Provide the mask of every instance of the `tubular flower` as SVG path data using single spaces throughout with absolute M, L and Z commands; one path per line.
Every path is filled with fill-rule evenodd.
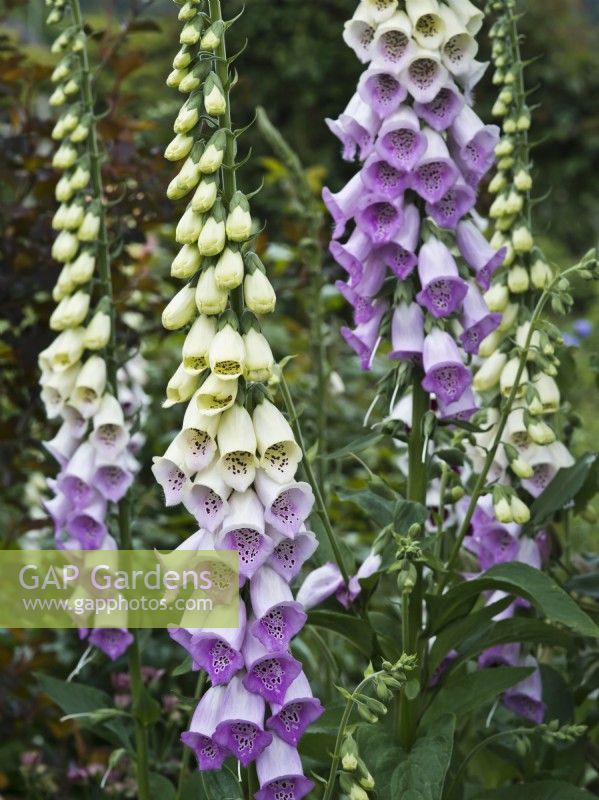
M 52 223 L 57 233 L 51 255 L 63 266 L 52 294 L 57 305 L 48 324 L 58 335 L 39 356 L 41 395 L 47 416 L 61 424 L 55 436 L 43 444 L 60 466 L 55 480 L 48 483 L 53 495 L 43 504 L 53 523 L 56 549 L 113 550 L 118 545 L 108 531 L 106 519 L 112 505 L 125 495 L 139 466 L 135 456 L 144 435 L 133 431 L 143 419 L 148 400 L 144 391 L 145 363 L 140 355 L 132 358 L 118 371 L 114 370 L 112 297 L 109 290 L 110 276 L 97 137 L 90 100 L 91 80 L 87 64 L 85 28 L 76 21 L 57 37 L 53 49 L 61 58 L 51 77 L 55 85 L 54 100 L 61 97 L 61 115 L 51 135 L 59 144 L 51 165 L 64 173 L 58 178 L 55 195 L 60 204 Z M 79 634 L 113 660 L 119 657 L 128 647 L 133 637 L 125 628 L 81 630 Z M 65 4 L 55 3 L 48 21 L 60 22 L 68 12 Z
M 219 769 L 225 757 L 232 755 L 245 765 L 257 760 L 261 787 L 256 797 L 278 797 L 281 789 L 290 800 L 302 798 L 313 784 L 303 774 L 296 746 L 306 726 L 323 712 L 288 645 L 307 620 L 303 606 L 294 599 L 290 584 L 317 546 L 315 537 L 306 527 L 315 500 L 309 485 L 295 479 L 302 452 L 285 417 L 268 398 L 266 383 L 272 375 L 275 361 L 269 344 L 262 332 L 259 317 L 273 312 L 277 298 L 253 243 L 259 226 L 253 223 L 249 197 L 236 187 L 235 132 L 232 128 L 229 95 L 232 83 L 225 48 L 226 26 L 213 3 L 187 3 L 182 38 L 186 50 L 177 53 L 168 83 L 187 96 L 174 124 L 175 136 L 164 156 L 182 163 L 179 175 L 168 186 L 170 199 L 186 199 L 174 236 L 181 247 L 173 262 L 171 275 L 184 283 L 163 310 L 163 327 L 185 332 L 181 361 L 167 387 L 165 405 L 187 404 L 182 427 L 163 454 L 154 459 L 153 471 L 164 492 L 166 505 L 184 504 L 200 529 L 180 548 L 233 549 L 239 553 L 240 583 L 245 586 L 238 629 L 173 629 L 170 636 L 190 652 L 194 669 L 205 669 L 212 684 L 200 700 L 189 729 L 180 739 L 196 753 L 200 770 Z
M 491 247 L 472 212 L 479 183 L 491 167 L 500 132 L 497 126 L 483 123 L 472 108 L 471 90 L 483 72 L 474 58 L 478 48 L 474 37 L 483 15 L 469 3 L 442 4 L 434 0 L 422 2 L 407 0 L 404 8 L 381 14 L 382 4 L 362 2 L 345 28 L 344 39 L 366 66 L 353 98 L 337 120 L 327 120 L 330 129 L 341 141 L 345 160 L 361 159 L 361 169 L 341 191 L 323 190 L 323 199 L 335 223 L 330 254 L 349 275 L 348 281 L 336 284 L 353 309 L 354 328 L 344 327 L 341 334 L 359 356 L 363 369 L 370 369 L 376 350 L 391 340 L 390 358 L 421 377 L 423 388 L 436 399 L 440 415 L 445 419 L 457 416 L 465 418 L 477 409 L 470 392 L 470 357 L 477 354 L 482 341 L 498 327 L 502 316 L 488 307 L 481 292 L 489 288 L 491 276 L 500 267 L 507 250 Z

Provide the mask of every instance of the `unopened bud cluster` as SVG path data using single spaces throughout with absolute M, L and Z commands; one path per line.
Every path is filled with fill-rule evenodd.
M 52 247 L 52 256 L 62 267 L 52 295 L 57 305 L 50 318 L 50 328 L 58 334 L 39 356 L 41 395 L 48 418 L 62 421 L 56 436 L 43 444 L 61 467 L 56 479 L 49 483 L 54 496 L 45 505 L 54 525 L 57 549 L 115 549 L 118 545 L 109 531 L 107 520 L 110 504 L 122 500 L 139 468 L 135 455 L 144 441 L 140 433 L 135 431 L 148 400 L 143 390 L 145 369 L 139 356 L 124 366 L 117 374 L 116 387 L 111 379 L 108 353 L 112 340 L 111 296 L 100 274 L 99 261 L 108 254 L 100 180 L 93 181 L 92 173 L 97 167 L 98 157 L 85 30 L 80 20 L 71 15 L 72 3 L 52 2 L 47 20 L 51 24 L 67 20 L 51 49 L 60 58 L 52 74 L 54 89 L 49 102 L 60 113 L 51 135 L 58 144 L 51 165 L 62 173 L 54 190 L 59 205 L 51 224 L 57 234 Z M 88 639 L 113 659 L 121 655 L 132 639 L 125 627 L 111 630 L 94 629 Z

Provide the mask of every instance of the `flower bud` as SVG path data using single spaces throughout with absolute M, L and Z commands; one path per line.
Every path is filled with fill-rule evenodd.
M 215 270 L 214 266 L 210 266 L 203 270 L 198 281 L 195 294 L 195 302 L 200 313 L 211 315 L 223 313 L 227 306 L 228 298 L 228 292 L 224 291 L 217 286 L 215 278 Z
M 199 252 L 205 256 L 213 256 L 221 253 L 225 245 L 226 238 L 225 223 L 225 212 L 221 202 L 217 201 L 214 205 L 202 228 L 197 242 Z
M 191 206 L 194 211 L 201 213 L 210 211 L 216 201 L 218 189 L 218 178 L 217 174 L 204 175 L 191 200 Z
M 226 144 L 226 140 L 227 134 L 222 130 L 218 130 L 213 134 L 199 160 L 198 165 L 201 172 L 209 174 L 215 172 L 222 166 Z
M 503 190 L 507 185 L 507 180 L 504 174 L 505 173 L 497 172 L 491 181 L 490 181 L 488 189 L 491 194 L 496 194 Z
M 95 267 L 95 258 L 89 250 L 82 250 L 75 260 L 70 265 L 70 277 L 75 284 L 82 284 L 88 282 L 92 277 Z
M 51 254 L 53 259 L 63 263 L 70 262 L 75 256 L 78 250 L 79 244 L 78 238 L 70 232 L 62 230 L 59 234 L 53 244 Z
M 244 375 L 247 381 L 258 382 L 267 382 L 272 375 L 274 364 L 274 356 L 267 340 L 262 333 L 251 327 L 243 336 L 243 340 L 245 351 L 245 371 Z
M 78 156 L 77 150 L 69 143 L 63 142 L 55 153 L 52 162 L 52 166 L 57 169 L 67 169 L 75 164 Z
M 523 266 L 515 265 L 508 271 L 507 281 L 509 289 L 512 293 L 517 294 L 525 292 L 529 289 L 529 276 L 527 271 Z
M 183 46 L 179 51 L 174 58 L 173 63 L 173 69 L 182 70 L 189 66 L 191 62 L 192 58 L 191 51 L 187 46 Z
M 202 257 L 197 248 L 194 244 L 185 244 L 175 257 L 171 265 L 171 271 L 170 273 L 172 277 L 185 280 L 193 276 L 199 268 L 202 262 Z
M 247 308 L 254 313 L 258 315 L 270 313 L 274 310 L 276 302 L 276 296 L 273 288 L 264 272 L 260 261 L 255 253 L 249 253 L 245 255 L 244 262 L 246 267 L 247 273 L 244 279 L 244 295 Z
M 499 381 L 503 369 L 507 361 L 507 356 L 503 353 L 497 351 L 490 356 L 482 365 L 473 378 L 473 386 L 476 391 L 482 392 L 487 391 L 495 387 Z
M 502 370 L 500 380 L 500 391 L 504 397 L 508 397 L 511 393 L 515 383 L 517 373 L 519 369 L 520 362 L 518 358 L 512 358 L 507 363 Z M 515 396 L 516 398 L 520 398 L 524 395 L 529 378 L 526 366 L 522 372 L 517 390 Z
M 216 334 L 217 328 L 217 324 L 215 318 L 201 314 L 194 322 L 187 335 L 182 350 L 182 359 L 183 367 L 189 374 L 198 374 L 208 367 L 208 353 L 210 345 Z
M 196 14 L 193 19 L 184 26 L 180 35 L 180 43 L 186 45 L 195 45 L 200 39 L 202 27 L 202 20 L 201 15 Z
M 547 445 L 553 443 L 556 439 L 556 435 L 550 426 L 541 420 L 536 420 L 527 426 L 527 431 L 531 439 L 535 444 L 542 445 Z
M 166 85 L 171 88 L 180 88 L 183 81 L 189 75 L 186 71 L 182 69 L 173 69 L 169 74 L 166 79 Z
M 52 220 L 51 225 L 54 230 L 61 230 L 65 229 L 66 225 L 65 224 L 67 209 L 68 208 L 65 204 L 61 204 L 54 214 Z
M 490 311 L 495 312 L 503 312 L 507 306 L 509 301 L 509 291 L 505 285 L 496 284 L 484 293 L 484 298 Z
M 345 753 L 342 757 L 342 767 L 345 771 L 350 772 L 357 770 L 358 765 L 358 761 L 355 755 L 351 753 Z
M 539 408 L 533 409 L 532 403 L 529 409 L 532 415 L 555 413 L 559 409 L 560 401 L 560 393 L 557 384 L 553 378 L 541 372 L 534 380 L 532 385 L 537 391 L 539 398 Z
M 508 138 L 504 138 L 499 142 L 495 148 L 495 153 L 498 158 L 509 156 L 513 153 L 514 149 L 514 144 L 512 140 Z
M 194 317 L 196 312 L 194 287 L 189 286 L 185 286 L 174 296 L 163 311 L 162 316 L 162 326 L 168 330 L 179 330 L 189 323 Z
M 65 104 L 67 97 L 62 87 L 57 87 L 50 96 L 48 101 L 50 106 L 55 107 L 59 107 Z
M 208 76 L 203 86 L 204 102 L 206 113 L 212 116 L 221 116 L 225 113 L 227 106 L 226 100 L 222 84 L 216 73 L 212 72 Z
M 67 202 L 72 198 L 74 191 L 71 187 L 69 178 L 67 175 L 63 175 L 56 184 L 55 191 L 55 197 L 57 201 L 62 203 Z
M 533 287 L 537 289 L 544 289 L 548 287 L 553 279 L 553 272 L 550 266 L 540 258 L 537 258 L 531 268 L 531 272 L 530 276 Z
M 521 500 L 517 496 L 513 495 L 510 501 L 510 505 L 513 521 L 520 525 L 525 524 L 530 520 L 530 511 L 527 505 Z
M 184 163 L 179 173 L 170 183 L 167 189 L 167 197 L 172 200 L 179 199 L 183 197 L 197 185 L 201 174 L 198 165 L 189 157 Z
M 106 347 L 110 339 L 111 329 L 111 323 L 109 315 L 99 310 L 92 318 L 86 328 L 83 341 L 85 348 L 92 350 L 99 350 Z
M 162 405 L 163 408 L 168 408 L 176 404 L 189 400 L 197 389 L 199 377 L 195 374 L 191 374 L 184 370 L 183 366 L 180 364 L 176 371 L 169 381 L 166 388 L 166 394 L 167 398 Z
M 534 469 L 523 457 L 519 455 L 511 460 L 510 461 L 510 468 L 515 475 L 521 479 L 528 479 L 534 476 Z
M 497 501 L 493 500 L 493 505 L 495 516 L 498 522 L 505 524 L 508 524 L 514 521 L 513 513 L 510 501 L 505 496 L 501 496 Z
M 197 107 L 185 103 L 180 110 L 174 123 L 173 128 L 175 132 L 180 134 L 187 133 L 195 127 L 199 120 L 199 112 Z
M 84 219 L 84 210 L 83 206 L 77 203 L 75 203 L 66 207 L 64 219 L 64 228 L 71 230 L 79 228 Z
M 83 291 L 78 291 L 73 295 L 64 299 L 54 311 L 50 318 L 50 327 L 54 330 L 62 330 L 66 328 L 71 328 L 79 326 L 86 317 L 89 310 L 90 300 L 90 295 Z
M 176 227 L 175 238 L 176 242 L 180 244 L 195 244 L 198 240 L 204 224 L 202 215 L 195 213 L 191 207 L 188 207 L 184 213 Z
M 223 290 L 231 290 L 236 288 L 242 283 L 244 274 L 244 267 L 242 255 L 239 250 L 235 250 L 230 247 L 226 247 L 219 258 L 215 268 L 215 280 L 218 287 Z
M 530 252 L 534 244 L 532 236 L 526 225 L 522 225 L 513 232 L 512 237 L 512 242 L 515 252 Z
M 200 43 L 201 50 L 215 51 L 219 46 L 225 31 L 225 25 L 221 20 L 217 20 L 208 28 L 202 37 Z
M 86 140 L 89 135 L 90 129 L 89 122 L 85 121 L 81 121 L 73 131 L 70 136 L 70 140 L 74 143 L 80 143 Z
M 190 152 L 194 143 L 193 137 L 178 132 L 174 139 L 170 142 L 165 151 L 164 158 L 170 161 L 177 161 L 186 157 Z
M 59 302 L 64 298 L 71 293 L 75 286 L 75 284 L 72 278 L 69 264 L 64 264 L 56 283 L 52 293 L 52 296 L 55 302 Z
M 187 0 L 189 1 L 184 3 L 178 13 L 178 17 L 179 21 L 188 21 L 193 19 L 197 15 L 198 11 L 196 4 L 193 0 Z
M 88 185 L 91 176 L 88 168 L 79 164 L 70 179 L 70 185 L 73 190 L 76 191 L 83 189 Z
M 100 230 L 101 219 L 98 213 L 96 213 L 91 209 L 86 212 L 82 222 L 77 232 L 78 241 L 88 242 L 96 240 Z
M 522 168 L 518 171 L 514 177 L 513 181 L 514 185 L 518 191 L 525 192 L 529 191 L 532 187 L 532 179 L 528 171 Z
M 232 241 L 238 242 L 242 242 L 249 238 L 252 228 L 252 222 L 248 200 L 242 192 L 237 191 L 231 200 L 229 208 L 229 213 L 226 222 L 226 228 L 227 238 Z
M 51 82 L 56 83 L 63 81 L 71 74 L 70 63 L 69 57 L 67 56 L 60 61 L 54 69 L 51 75 Z
M 490 357 L 500 346 L 505 336 L 501 331 L 494 331 L 484 338 L 480 344 L 478 352 L 479 357 L 484 358 Z

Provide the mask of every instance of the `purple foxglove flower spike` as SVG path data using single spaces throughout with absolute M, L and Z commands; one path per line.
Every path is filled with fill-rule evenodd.
M 357 227 L 352 233 L 347 242 L 343 244 L 334 240 L 330 242 L 329 249 L 332 256 L 339 265 L 348 272 L 351 280 L 355 282 L 359 281 L 362 276 L 363 270 L 363 263 L 372 250 L 372 245 L 369 237 Z
M 345 187 L 335 194 L 325 187 L 322 192 L 322 199 L 335 222 L 335 226 L 332 238 L 337 239 L 343 236 L 348 221 L 354 216 L 358 209 L 359 203 L 363 197 L 365 190 L 361 174 L 357 173 L 346 185 Z
M 382 123 L 376 145 L 376 152 L 385 160 L 400 171 L 409 172 L 415 165 L 426 149 L 427 144 L 425 136 L 420 130 L 420 124 L 417 116 L 411 108 L 405 106 L 400 108 L 397 112 Z
M 55 529 L 60 529 L 65 524 L 68 517 L 72 510 L 71 504 L 66 496 L 62 493 L 59 490 L 52 499 L 43 502 L 43 507 L 50 516 L 53 522 Z
M 472 389 L 468 387 L 458 400 L 448 403 L 444 403 L 438 398 L 438 410 L 439 418 L 443 420 L 455 420 L 468 421 L 479 408 Z
M 390 19 L 378 26 L 375 34 L 371 52 L 374 64 L 379 64 L 386 67 L 396 73 L 401 70 L 415 49 L 414 44 L 411 40 L 412 26 L 410 21 L 406 14 L 400 11 L 394 14 Z
M 194 751 L 198 761 L 199 769 L 204 771 L 220 769 L 227 754 L 227 750 L 215 742 L 213 737 L 216 727 L 220 723 L 226 689 L 219 686 L 213 686 L 206 691 L 196 708 L 189 729 L 181 734 L 181 741 L 187 746 Z
M 493 275 L 503 262 L 507 251 L 505 247 L 495 252 L 478 227 L 472 222 L 468 220 L 458 223 L 456 239 L 458 247 L 462 256 L 475 273 L 476 280 L 483 289 L 487 290 L 490 286 Z
M 90 439 L 100 457 L 113 460 L 126 446 L 129 440 L 129 434 L 124 423 L 124 414 L 118 401 L 113 395 L 105 394 L 102 399 L 98 413 L 94 417 L 93 423 L 94 431 Z
M 256 620 L 250 627 L 250 631 L 271 653 L 287 649 L 291 640 L 301 629 L 305 623 L 307 616 L 299 602 L 293 600 L 293 596 L 286 581 L 276 571 L 265 565 L 253 577 L 250 584 L 250 592 L 252 608 Z
M 272 542 L 265 534 L 264 511 L 262 505 L 253 490 L 249 489 L 242 493 L 234 492 L 229 499 L 229 512 L 223 521 L 217 544 L 217 549 L 229 549 L 236 550 L 239 555 L 239 566 L 240 574 L 250 579 L 266 560 L 272 551 Z
M 86 432 L 88 424 L 88 420 L 84 418 L 75 406 L 66 403 L 62 410 L 62 414 L 65 424 L 68 424 L 71 429 L 73 435 L 82 439 Z
M 424 103 L 415 102 L 413 107 L 419 117 L 423 120 L 433 129 L 440 132 L 448 129 L 455 119 L 464 105 L 464 98 L 455 84 L 450 81 L 447 85 L 442 87 L 436 96 L 431 101 Z
M 73 509 L 81 509 L 86 507 L 92 500 L 95 494 L 93 475 L 95 467 L 95 451 L 89 442 L 85 441 L 77 449 L 57 480 L 57 487 L 67 498 Z
M 409 173 L 394 166 L 382 158 L 376 152 L 371 154 L 364 164 L 361 174 L 364 187 L 375 196 L 385 200 L 391 201 L 404 191 L 409 183 Z
M 279 736 L 282 740 L 295 747 L 298 743 L 306 728 L 313 722 L 320 717 L 324 710 L 319 700 L 313 696 L 308 680 L 302 670 L 286 692 L 283 704 L 271 704 L 272 716 L 266 721 L 266 726 Z
M 497 125 L 485 125 L 471 108 L 465 105 L 455 119 L 450 129 L 451 148 L 455 156 L 464 166 L 467 173 L 465 177 L 470 182 L 469 174 L 473 176 L 475 184 L 493 165 L 495 149 L 499 141 L 500 131 Z
M 265 703 L 263 698 L 247 690 L 239 675 L 235 675 L 228 684 L 224 697 L 221 702 L 220 719 L 212 736 L 213 741 L 229 752 L 245 766 L 254 761 L 272 740 L 272 735 L 264 731 L 264 725 Z
M 89 638 L 89 643 L 96 647 L 106 654 L 112 661 L 116 661 L 127 649 L 133 641 L 133 636 L 126 628 L 115 628 L 109 629 L 97 628 L 91 631 Z
M 425 200 L 432 203 L 439 201 L 456 181 L 458 176 L 458 170 L 450 156 L 443 138 L 435 131 L 425 128 L 423 132 L 427 143 L 427 149 L 416 166 L 410 180 L 411 187 Z
M 358 282 L 345 283 L 338 280 L 335 285 L 354 309 L 354 320 L 356 324 L 367 323 L 375 314 L 375 306 L 372 298 L 379 292 L 383 285 L 386 275 L 386 264 L 382 257 L 382 249 L 378 248 L 364 265 L 363 275 Z
M 504 705 L 514 713 L 538 725 L 544 721 L 546 707 L 542 700 L 542 686 L 540 673 L 536 660 L 530 655 L 521 660 L 521 666 L 535 667 L 535 671 L 528 677 L 519 683 L 507 690 L 503 698 Z
M 538 497 L 554 478 L 559 469 L 572 466 L 574 461 L 568 449 L 558 440 L 547 446 L 534 448 L 524 457 L 533 468 L 534 472 L 532 478 L 521 481 L 523 486 L 533 497 Z
M 244 660 L 241 651 L 246 631 L 246 613 L 244 604 L 240 603 L 240 618 L 238 627 L 230 629 L 209 628 L 205 627 L 192 636 L 187 648 L 192 655 L 193 661 L 207 672 L 213 686 L 227 684 L 235 674 L 244 667 Z
M 379 341 L 379 331 L 382 319 L 388 308 L 387 303 L 381 300 L 376 300 L 375 305 L 376 314 L 366 323 L 359 325 L 353 330 L 346 327 L 341 328 L 341 333 L 346 341 L 358 355 L 360 358 L 362 370 L 369 370 Z
M 343 39 L 348 46 L 353 50 L 360 61 L 366 63 L 372 56 L 372 46 L 376 28 L 374 23 L 369 14 L 359 7 L 358 8 L 351 19 L 345 23 L 343 35 Z
M 362 98 L 356 93 L 349 102 L 347 107 L 337 120 L 326 119 L 325 121 L 332 133 L 338 137 L 342 143 L 343 149 L 343 159 L 352 161 L 358 149 L 361 160 L 366 158 L 372 150 L 374 139 L 378 131 L 380 124 L 378 116 Z
M 265 522 L 289 538 L 294 538 L 311 512 L 314 502 L 314 497 L 310 485 L 304 482 L 292 482 L 288 484 L 281 484 L 274 481 L 263 471 L 259 470 L 256 474 L 255 486 L 258 497 L 265 510 L 264 516 Z
M 283 651 L 276 653 L 271 652 L 250 632 L 254 621 L 250 621 L 242 650 L 247 673 L 243 679 L 244 686 L 251 692 L 260 695 L 270 703 L 282 704 L 286 693 L 293 680 L 297 677 L 301 670 L 301 664 L 289 652 Z
M 298 575 L 303 565 L 317 549 L 318 543 L 314 534 L 310 531 L 301 528 L 293 540 L 278 531 L 267 526 L 267 532 L 273 543 L 274 548 L 266 563 L 270 566 L 283 578 L 289 582 Z
M 357 226 L 367 234 L 374 245 L 380 245 L 391 241 L 400 228 L 403 222 L 403 199 L 400 195 L 393 203 L 379 200 L 377 196 L 371 194 L 362 197 L 355 215 Z
M 274 736 L 271 743 L 259 757 L 256 764 L 260 789 L 255 795 L 256 800 L 301 800 L 314 788 L 314 783 L 304 776 L 300 757 L 295 747 L 288 744 L 278 737 Z
M 391 326 L 391 334 L 392 350 L 389 354 L 389 358 L 418 364 L 421 363 L 424 339 L 424 315 L 421 307 L 415 303 L 408 304 L 402 303 L 394 309 Z
M 211 532 L 215 532 L 226 516 L 229 510 L 228 499 L 232 492 L 231 488 L 227 486 L 217 471 L 210 466 L 196 475 L 192 484 L 188 485 L 183 494 L 183 503 L 188 511 L 194 516 L 200 527 L 207 529 Z
M 400 280 L 405 280 L 413 271 L 418 261 L 416 250 L 420 229 L 420 215 L 417 208 L 413 205 L 407 205 L 404 209 L 404 220 L 401 228 L 395 236 L 393 241 L 385 245 L 377 251 L 376 256 L 382 260 Z
M 329 562 L 310 572 L 302 584 L 296 596 L 296 600 L 302 605 L 305 610 L 315 607 L 334 594 L 343 586 L 343 578 L 338 566 L 335 563 Z
M 420 250 L 418 264 L 418 272 L 422 288 L 416 299 L 422 305 L 436 318 L 448 316 L 460 308 L 467 291 L 467 284 L 459 275 L 455 261 L 447 247 L 439 241 L 433 238 L 424 243 Z
M 457 347 L 452 338 L 446 333 L 435 327 L 425 339 L 423 350 L 423 362 L 425 374 L 422 385 L 426 391 L 433 393 L 445 403 L 453 402 L 459 398 L 471 384 L 472 376 L 469 370 L 463 363 Z
M 422 49 L 417 49 L 410 56 L 400 76 L 403 84 L 416 102 L 425 103 L 432 101 L 446 82 L 448 78 L 447 72 L 440 62 L 438 54 L 433 51 Z
M 486 570 L 496 564 L 514 560 L 518 552 L 519 546 L 518 540 L 503 526 L 497 523 L 490 523 L 474 529 L 472 535 L 465 540 L 465 546 L 476 554 L 482 570 Z
M 464 331 L 460 336 L 460 340 L 466 352 L 470 354 L 477 354 L 481 342 L 500 325 L 502 317 L 500 313 L 494 313 L 490 312 L 484 299 L 476 286 L 470 285 L 463 302 L 461 321 Z
M 447 671 L 451 665 L 457 658 L 459 654 L 456 650 L 452 650 L 447 653 L 431 675 L 428 686 L 433 687 L 439 684 L 443 676 Z
M 460 219 L 473 208 L 476 200 L 476 195 L 473 189 L 459 179 L 454 185 L 440 200 L 435 203 L 426 203 L 425 210 L 440 227 L 450 229 L 455 229 Z
M 217 451 L 216 438 L 220 417 L 203 415 L 199 411 L 195 399 L 192 399 L 186 410 L 181 431 L 176 438 L 177 444 L 183 458 L 186 470 L 190 473 L 201 471 L 211 463 Z
M 390 74 L 385 68 L 373 65 L 361 75 L 358 85 L 358 94 L 376 113 L 381 119 L 391 115 L 405 99 L 407 95 L 407 90 L 394 75 Z

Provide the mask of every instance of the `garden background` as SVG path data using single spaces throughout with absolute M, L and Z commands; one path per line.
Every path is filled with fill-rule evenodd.
M 176 412 L 155 414 L 181 338 L 165 334 L 160 324 L 172 254 L 173 210 L 164 193 L 174 168 L 162 159 L 180 99 L 163 86 L 179 33 L 175 7 L 170 2 L 84 3 L 85 17 L 95 32 L 93 62 L 103 64 L 96 81 L 106 114 L 99 125 L 106 152 L 105 181 L 123 247 L 115 266 L 116 300 L 133 344 L 140 340 L 150 367 L 148 391 L 156 407 L 149 411 L 142 471 L 133 493 L 134 538 L 146 548 L 173 546 L 190 528 L 190 519 L 183 511 L 166 512 L 149 469 L 152 456 L 162 452 L 176 424 Z M 50 257 L 56 174 L 51 167 L 50 75 L 56 59 L 51 54 L 43 4 L 10 0 L 0 10 L 0 360 L 0 548 L 13 547 L 17 539 L 33 547 L 51 546 L 51 532 L 41 506 L 44 475 L 51 474 L 51 461 L 38 443 L 50 434 L 39 399 L 37 355 L 50 341 L 51 290 L 59 269 Z M 571 264 L 598 240 L 599 217 L 599 4 L 593 0 L 527 0 L 522 27 L 528 58 L 538 58 L 527 71 L 529 86 L 535 86 L 533 128 L 536 193 L 543 199 L 536 211 L 536 234 L 550 259 Z M 361 68 L 340 37 L 342 25 L 355 9 L 352 0 L 299 3 L 295 0 L 253 0 L 232 33 L 232 49 L 250 39 L 235 93 L 236 125 L 250 123 L 256 106 L 262 106 L 302 160 L 316 198 L 324 183 L 338 190 L 350 175 L 323 120 L 343 109 Z M 75 764 L 106 764 L 107 748 L 81 735 L 77 722 L 60 723 L 58 707 L 40 693 L 36 673 L 65 678 L 83 650 L 74 632 L 0 632 L 0 792 L 8 796 L 57 797 Z M 246 135 L 257 156 L 245 170 L 245 185 L 264 188 L 253 201 L 253 212 L 269 224 L 258 245 L 270 269 L 279 299 L 277 318 L 265 326 L 276 356 L 297 354 L 287 371 L 310 443 L 319 412 L 311 402 L 316 378 L 311 337 L 314 283 L 299 251 L 306 230 L 298 211 L 294 183 L 256 125 Z M 347 311 L 333 285 L 341 270 L 328 260 L 325 279 L 326 351 L 331 373 L 325 415 L 328 450 L 333 451 L 354 439 L 370 401 L 369 387 L 337 333 Z M 595 448 L 599 435 L 597 396 L 599 309 L 596 283 L 577 287 L 575 312 L 567 322 L 571 345 L 558 377 L 581 420 L 574 439 L 576 455 Z M 155 669 L 147 675 L 150 691 L 163 707 L 159 730 L 165 741 L 186 725 L 186 715 L 170 700 L 175 692 L 193 694 L 193 675 L 172 676 L 182 657 L 163 631 L 145 640 L 143 660 Z M 368 553 L 369 521 L 335 491 L 338 486 L 358 488 L 368 482 L 366 468 L 355 460 L 333 459 L 328 494 L 331 518 L 356 550 Z M 308 631 L 301 655 L 315 679 L 314 693 L 326 699 L 339 665 L 323 665 Z M 118 695 L 121 665 L 98 659 L 87 681 Z M 597 549 L 596 523 L 590 508 L 585 521 L 578 518 L 572 541 L 574 553 Z M 395 453 L 379 444 L 362 454 L 367 466 L 393 479 Z M 478 114 L 487 120 L 496 94 L 488 74 L 477 88 Z M 309 760 L 321 743 L 309 733 L 302 747 Z M 114 796 L 133 796 L 124 774 Z M 26 780 L 34 780 L 36 794 L 23 794 Z M 351 672 L 352 649 L 339 658 Z M 74 777 L 66 796 L 81 796 Z M 166 774 L 178 772 L 176 760 L 163 766 Z M 226 11 L 235 14 L 243 5 L 231 0 Z M 316 558 L 322 562 L 328 557 L 322 548 Z

